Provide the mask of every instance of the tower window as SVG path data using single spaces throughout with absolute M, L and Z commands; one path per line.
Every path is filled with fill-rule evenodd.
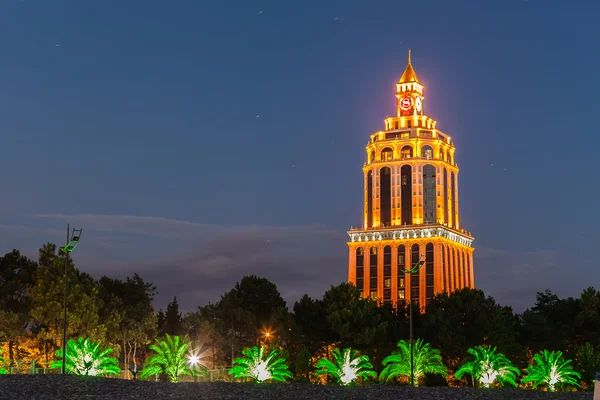
M 396 121 L 394 127 L 395 125 L 395 129 L 399 129 L 399 123 L 400 122 Z
M 408 120 L 410 121 L 407 121 L 407 127 L 410 128 L 412 127 L 412 121 Z
M 426 159 L 432 159 L 433 157 L 433 150 L 430 146 L 426 145 L 427 146 L 423 146 L 421 152 L 422 153 L 421 156 Z
M 412 158 L 412 147 L 410 146 L 403 146 L 401 150 L 401 159 L 407 159 Z
M 384 161 L 389 161 L 393 160 L 393 151 L 391 148 L 387 147 L 383 149 L 381 153 L 381 160 Z

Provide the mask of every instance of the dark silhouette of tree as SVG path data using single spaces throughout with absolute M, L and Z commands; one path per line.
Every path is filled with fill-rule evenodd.
M 164 326 L 163 328 L 165 333 L 172 336 L 177 336 L 181 335 L 183 331 L 182 316 L 179 310 L 179 305 L 175 296 L 172 301 L 168 304 L 166 309 Z
M 30 322 L 31 301 L 30 290 L 34 282 L 34 278 L 37 268 L 37 264 L 23 255 L 16 249 L 0 258 L 0 341 L 8 341 L 8 347 L 9 359 L 11 366 L 14 359 L 18 357 L 18 337 L 23 333 Z

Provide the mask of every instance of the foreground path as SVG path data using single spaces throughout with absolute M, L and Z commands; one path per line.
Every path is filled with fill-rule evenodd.
M 0 375 L 0 399 L 52 400 L 56 399 L 155 400 L 214 399 L 301 400 L 338 399 L 351 400 L 455 400 L 485 399 L 496 400 L 504 399 L 513 400 L 558 399 L 581 400 L 591 400 L 593 396 L 592 392 L 554 393 L 512 389 L 494 390 L 486 390 L 467 388 L 428 387 L 412 388 L 403 386 L 375 385 L 352 387 L 346 387 L 300 384 L 266 384 L 262 385 L 227 383 L 181 383 L 177 384 L 146 382 L 101 378 L 52 375 Z

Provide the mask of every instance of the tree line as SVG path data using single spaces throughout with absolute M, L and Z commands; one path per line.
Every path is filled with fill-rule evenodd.
M 157 337 L 168 335 L 187 336 L 203 358 L 204 365 L 210 369 L 226 368 L 246 348 L 261 344 L 276 344 L 282 347 L 295 380 L 310 380 L 317 360 L 330 357 L 335 348 L 352 348 L 369 357 L 376 371 L 382 371 L 382 360 L 394 350 L 399 340 L 408 339 L 409 325 L 407 308 L 382 305 L 361 297 L 357 288 L 347 282 L 333 286 L 318 299 L 305 295 L 289 307 L 274 284 L 263 277 L 246 276 L 214 303 L 200 306 L 194 311 L 182 314 L 175 296 L 165 310 L 156 311 L 152 304 L 157 287 L 137 274 L 122 280 L 104 276 L 97 280 L 78 270 L 70 260 L 66 269 L 69 278 L 68 305 L 68 338 L 86 337 L 112 348 L 123 369 L 137 371 L 149 354 L 149 347 Z M 573 359 L 584 380 L 589 382 L 600 367 L 600 292 L 591 287 L 584 290 L 578 298 L 560 298 L 549 290 L 537 294 L 534 305 L 519 315 L 511 307 L 503 306 L 480 290 L 465 289 L 436 295 L 422 313 L 416 312 L 413 317 L 414 337 L 423 339 L 438 349 L 449 371 L 458 371 L 470 348 L 481 345 L 495 347 L 521 369 L 526 368 L 535 353 L 545 350 L 562 351 L 567 359 Z M 41 366 L 49 367 L 62 343 L 62 333 L 65 259 L 54 244 L 48 243 L 40 248 L 37 262 L 14 250 L 0 257 L 0 342 L 8 365 L 15 365 L 17 360 L 34 361 Z M 426 375 L 426 385 L 448 384 L 446 380 Z

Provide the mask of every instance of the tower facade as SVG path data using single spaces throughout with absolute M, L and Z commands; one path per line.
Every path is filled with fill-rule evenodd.
M 449 292 L 466 287 L 474 288 L 473 250 L 473 236 L 460 226 L 458 200 L 458 166 L 455 160 L 455 148 L 450 136 L 437 129 L 436 121 L 424 114 L 424 88 L 413 69 L 409 50 L 407 67 L 396 85 L 397 115 L 384 119 L 385 130 L 372 133 L 366 148 L 366 162 L 363 167 L 364 177 L 364 210 L 363 227 L 349 230 L 349 256 L 348 281 L 356 285 L 364 297 L 381 302 L 401 305 L 412 299 L 424 307 L 434 295 L 441 292 Z M 425 261 L 420 270 L 412 274 L 404 274 L 420 261 Z

